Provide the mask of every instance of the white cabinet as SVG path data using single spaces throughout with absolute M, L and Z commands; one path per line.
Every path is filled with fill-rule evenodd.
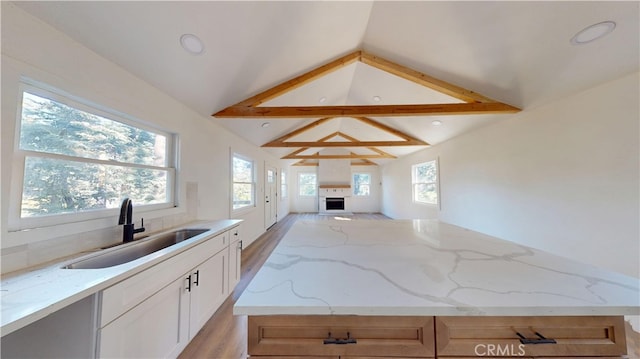
M 226 249 L 221 251 L 192 270 L 186 278 L 187 284 L 186 290 L 190 295 L 190 307 L 189 316 L 190 320 L 189 333 L 189 339 L 193 338 L 224 301 L 228 294 L 227 284 L 228 280 L 228 254 Z
M 180 278 L 170 284 L 100 330 L 99 357 L 104 358 L 156 358 L 177 357 L 188 343 L 188 317 L 182 313 L 188 312 L 189 305 L 188 294 L 185 290 L 184 280 Z
M 236 227 L 229 231 L 206 240 L 190 249 L 154 266 L 103 291 L 101 297 L 100 328 L 98 332 L 98 343 L 97 356 L 103 358 L 129 358 L 138 357 L 157 358 L 176 358 L 224 301 L 237 282 L 230 284 L 231 278 L 239 277 L 239 262 L 231 267 L 229 237 L 238 231 Z M 233 252 L 235 258 L 239 261 L 239 255 Z
M 237 227 L 229 231 L 230 242 L 229 249 L 229 262 L 228 285 L 228 292 L 231 293 L 234 289 L 240 280 L 241 276 L 241 253 L 243 248 L 243 244 L 242 240 L 240 236 L 239 227 Z

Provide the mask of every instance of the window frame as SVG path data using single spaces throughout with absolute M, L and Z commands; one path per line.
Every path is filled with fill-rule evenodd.
M 362 198 L 363 197 L 369 197 L 371 196 L 372 184 L 373 175 L 369 172 L 353 172 L 351 176 L 352 188 L 352 194 L 353 196 Z M 369 183 L 365 184 L 367 185 L 369 190 L 367 194 L 357 194 L 356 191 L 355 176 L 358 175 L 367 175 L 369 179 Z
M 18 87 L 16 114 L 13 142 L 13 162 L 11 166 L 11 194 L 9 199 L 8 218 L 8 228 L 10 232 L 43 227 L 50 227 L 113 217 L 119 212 L 119 208 L 109 208 L 93 209 L 75 212 L 52 214 L 30 217 L 22 217 L 21 213 L 24 184 L 24 174 L 27 157 L 36 158 L 65 160 L 78 163 L 93 164 L 131 168 L 142 168 L 166 171 L 167 175 L 166 186 L 166 202 L 153 204 L 135 204 L 137 212 L 143 213 L 177 207 L 178 197 L 178 158 L 179 138 L 177 134 L 152 126 L 132 116 L 53 87 L 27 78 L 21 78 Z M 22 111 L 25 92 L 30 94 L 57 102 L 77 110 L 101 117 L 116 122 L 164 136 L 166 140 L 165 148 L 166 157 L 164 166 L 138 164 L 88 158 L 22 149 L 21 147 Z
M 412 198 L 412 202 L 420 205 L 439 206 L 440 201 L 439 184 L 439 163 L 438 159 L 433 159 L 435 160 L 431 160 L 415 164 L 411 166 L 411 178 Z M 436 173 L 434 182 L 417 182 L 416 177 L 416 169 L 422 166 L 429 165 L 433 163 Z M 416 188 L 417 185 L 435 185 L 435 190 L 436 198 L 435 202 L 431 202 L 421 201 L 416 198 L 417 193 Z
M 281 199 L 283 199 L 288 197 L 288 183 L 287 174 L 285 170 L 284 169 L 280 169 L 280 190 L 281 194 L 280 195 Z
M 318 196 L 318 176 L 316 172 L 298 172 L 297 181 L 298 179 L 298 192 L 297 190 L 298 197 L 307 198 L 313 198 Z M 300 180 L 302 175 L 313 175 L 315 179 L 314 189 L 314 193 L 309 195 L 303 194 L 301 193 L 302 185 L 301 187 L 301 182 Z
M 231 214 L 236 214 L 251 210 L 256 208 L 256 199 L 257 177 L 256 161 L 249 157 L 236 152 L 232 152 L 230 162 L 231 185 L 230 192 L 231 190 L 230 201 Z M 251 184 L 251 202 L 243 206 L 234 209 L 234 186 L 236 183 L 243 184 Z M 234 174 L 234 167 L 233 163 L 235 158 L 251 163 L 251 182 L 236 182 Z

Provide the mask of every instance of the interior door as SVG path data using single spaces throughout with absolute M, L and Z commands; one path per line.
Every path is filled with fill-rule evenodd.
M 266 165 L 265 170 L 265 228 L 268 228 L 275 224 L 277 220 L 277 173 L 276 168 L 272 166 Z

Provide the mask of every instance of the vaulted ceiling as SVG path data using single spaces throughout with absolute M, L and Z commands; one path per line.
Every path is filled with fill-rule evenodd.
M 312 125 L 322 117 L 256 118 L 214 118 L 210 115 L 355 51 L 363 50 L 403 66 L 524 110 L 538 106 L 638 70 L 639 65 L 639 2 L 422 2 L 412 1 L 366 2 L 312 1 L 300 2 L 248 1 L 226 2 L 48 2 L 16 2 L 20 7 L 54 26 L 91 49 L 252 143 L 261 146 L 306 126 L 311 126 L 295 141 L 384 141 L 394 137 L 390 133 L 357 119 L 344 117 Z M 321 106 L 456 103 L 460 100 L 360 62 L 355 62 L 265 102 L 262 106 Z M 375 122 L 424 142 L 435 144 L 483 126 L 514 117 L 502 114 L 393 117 L 381 115 L 374 118 Z M 574 47 L 569 41 L 580 29 L 609 19 L 618 23 L 615 31 L 600 41 Z M 180 47 L 179 38 L 184 33 L 194 33 L 203 41 L 205 49 L 202 55 L 190 55 Z M 380 151 L 395 156 L 401 156 L 423 147 L 376 147 Z M 293 148 L 264 147 L 278 157 L 291 155 Z M 371 160 L 380 163 L 388 159 L 382 157 Z M 441 121 L 441 126 L 433 126 L 433 120 Z M 307 156 L 319 150 L 309 148 Z

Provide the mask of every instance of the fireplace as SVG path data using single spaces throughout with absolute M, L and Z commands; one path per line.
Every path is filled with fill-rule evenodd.
M 351 189 L 350 185 L 319 185 L 319 214 L 325 214 L 348 213 L 349 209 L 349 198 L 351 194 Z
M 325 209 L 326 211 L 335 210 L 345 210 L 345 198 L 343 197 L 326 197 L 325 204 Z

